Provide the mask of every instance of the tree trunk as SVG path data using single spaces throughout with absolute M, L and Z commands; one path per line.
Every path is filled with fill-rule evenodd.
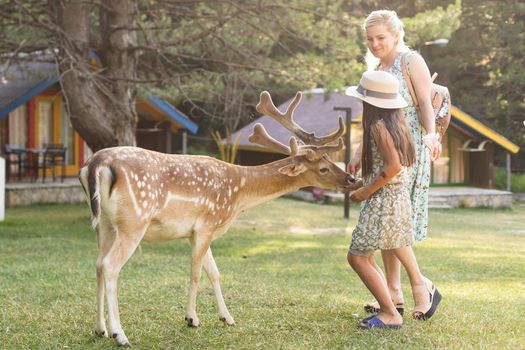
M 73 0 L 57 1 L 49 0 L 51 11 L 57 15 L 56 22 L 61 29 L 59 62 L 60 80 L 69 111 L 72 124 L 93 151 L 119 145 L 135 145 L 135 135 L 137 116 L 135 108 L 137 63 L 135 24 L 136 6 L 135 0 L 114 0 L 100 5 L 99 17 L 100 29 L 99 50 L 93 50 L 97 45 L 90 39 L 94 34 L 91 25 L 93 5 L 83 1 Z

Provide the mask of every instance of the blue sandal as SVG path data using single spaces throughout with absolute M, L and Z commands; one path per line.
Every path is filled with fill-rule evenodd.
M 393 325 L 388 325 L 386 324 L 377 317 L 377 315 L 376 315 L 365 318 L 359 325 L 359 328 L 365 330 L 369 330 L 374 328 L 383 329 L 398 329 L 402 328 L 403 324 Z
M 372 315 L 367 317 L 366 317 L 361 320 L 360 325 L 365 324 L 371 319 L 377 315 Z

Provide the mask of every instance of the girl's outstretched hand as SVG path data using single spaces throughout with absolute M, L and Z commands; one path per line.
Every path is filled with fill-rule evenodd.
M 366 188 L 367 187 L 362 187 L 352 193 L 350 197 L 351 200 L 356 203 L 362 202 L 370 197 L 370 194 Z
M 352 158 L 348 164 L 347 171 L 355 177 L 360 169 L 360 158 L 356 157 Z

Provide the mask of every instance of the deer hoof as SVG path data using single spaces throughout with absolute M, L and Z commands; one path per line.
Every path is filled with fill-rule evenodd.
M 230 317 L 226 318 L 228 317 L 221 317 L 218 319 L 226 324 L 226 325 L 231 326 L 235 326 L 235 322 L 231 316 Z
M 94 332 L 96 336 L 101 337 L 106 337 L 108 336 L 106 330 L 95 330 Z
M 128 339 L 127 338 L 124 334 L 113 333 L 112 336 L 117 342 L 119 346 L 131 347 L 131 344 L 130 344 Z
M 195 321 L 193 318 L 185 317 L 185 321 L 186 321 L 188 326 L 191 327 L 199 327 L 199 321 L 196 319 Z

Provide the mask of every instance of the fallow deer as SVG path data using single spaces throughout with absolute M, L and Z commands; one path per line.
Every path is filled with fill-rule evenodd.
M 190 326 L 200 326 L 196 311 L 196 296 L 203 266 L 211 282 L 217 302 L 219 319 L 231 326 L 234 322 L 224 302 L 219 281 L 219 273 L 210 248 L 211 242 L 226 232 L 234 219 L 243 211 L 294 190 L 307 186 L 348 191 L 353 189 L 354 178 L 331 161 L 325 153 L 342 149 L 343 122 L 339 119 L 339 131 L 320 138 L 305 131 L 293 121 L 293 112 L 302 98 L 299 92 L 284 114 L 276 108 L 268 92 L 263 92 L 256 110 L 277 120 L 301 139 L 305 144 L 300 146 L 292 136 L 289 148 L 268 135 L 261 124 L 256 125 L 249 140 L 290 155 L 284 159 L 260 166 L 238 166 L 205 156 L 174 155 L 159 153 L 135 147 L 117 147 L 100 150 L 84 165 L 79 174 L 91 211 L 93 228 L 96 228 L 99 253 L 96 264 L 97 278 L 97 320 L 95 332 L 100 336 L 108 336 L 104 314 L 104 290 L 107 298 L 109 327 L 109 334 L 121 345 L 130 345 L 120 323 L 117 296 L 117 280 L 121 269 L 142 240 L 149 242 L 158 242 L 187 237 L 191 246 L 191 272 L 189 294 L 185 319 Z M 338 140 L 338 145 L 325 145 Z

